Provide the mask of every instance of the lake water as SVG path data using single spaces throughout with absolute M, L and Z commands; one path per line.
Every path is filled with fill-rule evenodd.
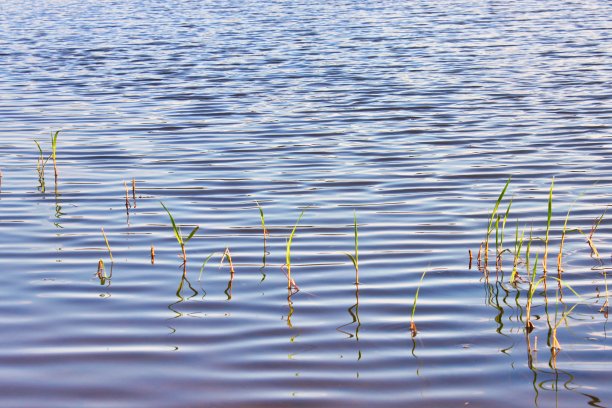
M 528 288 L 524 245 L 518 269 L 523 282 L 509 284 L 514 254 L 504 252 L 502 271 L 478 269 L 476 256 L 496 200 L 509 176 L 513 177 L 499 212 L 504 215 L 511 195 L 513 202 L 506 226 L 504 247 L 514 252 L 516 219 L 525 236 L 544 237 L 550 182 L 554 178 L 552 229 L 550 233 L 549 276 L 557 277 L 557 256 L 565 215 L 573 204 L 567 228 L 588 231 L 612 200 L 611 7 L 608 1 L 311 1 L 134 1 L 4 0 L 0 5 L 0 351 L 0 405 L 9 407 L 126 406 L 291 406 L 548 407 L 611 406 L 612 343 L 604 306 L 612 229 L 606 215 L 593 237 L 600 256 L 593 256 L 582 234 L 571 231 L 565 240 L 562 279 L 581 296 L 564 287 L 560 301 L 553 278 L 535 292 L 530 335 L 524 330 Z M 59 129 L 56 182 L 51 161 L 47 162 L 44 192 L 38 180 L 36 139 L 46 155 L 51 151 L 50 133 Z M 186 281 L 170 221 L 160 202 L 167 206 L 186 236 L 196 224 L 201 227 L 187 245 Z M 287 238 L 303 210 L 291 247 L 291 275 L 301 291 L 289 294 L 283 268 Z M 359 286 L 347 252 L 354 252 L 354 213 L 359 231 Z M 411 336 L 410 325 L 414 295 L 425 270 L 414 317 L 419 334 Z M 230 249 L 235 273 L 219 262 L 226 247 Z M 262 206 L 270 236 L 264 241 L 257 203 Z M 543 241 L 533 239 L 531 254 L 543 258 Z M 99 259 L 104 260 L 107 279 L 97 277 Z M 100 228 L 106 232 L 114 260 L 112 264 Z M 562 350 L 552 349 L 554 327 Z M 125 181 L 132 208 L 125 210 Z M 201 275 L 202 262 L 214 252 Z

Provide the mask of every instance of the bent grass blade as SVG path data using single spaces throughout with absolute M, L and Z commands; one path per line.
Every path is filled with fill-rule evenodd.
M 288 281 L 288 290 L 293 288 L 298 289 L 298 288 L 294 281 L 291 277 L 291 246 L 296 230 L 301 219 L 305 211 L 302 211 L 295 224 L 288 238 L 286 245 L 286 260 L 285 265 L 286 269 L 286 273 Z
M 424 271 L 421 277 L 414 296 L 412 311 L 410 325 L 410 329 L 412 337 L 415 337 L 417 334 L 417 328 L 414 319 L 416 308 L 420 290 L 421 285 L 427 272 L 427 271 L 428 270 Z
M 172 215 L 166 206 L 161 201 L 160 203 L 165 210 L 167 212 L 171 222 L 174 235 L 181 248 L 183 261 L 186 263 L 187 259 L 185 247 L 186 243 L 192 238 L 199 229 L 199 226 L 196 226 L 187 237 L 182 236 L 181 230 L 177 225 Z

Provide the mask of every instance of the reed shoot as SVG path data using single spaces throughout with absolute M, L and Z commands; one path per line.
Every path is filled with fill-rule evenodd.
M 572 208 L 570 206 L 570 208 L 567 213 L 564 223 L 561 235 L 560 245 L 559 252 L 557 258 L 557 269 L 559 274 L 563 271 L 562 264 L 562 260 L 564 244 L 567 232 L 567 226 L 570 214 Z
M 136 185 L 135 178 L 133 178 L 132 181 L 132 190 L 133 204 L 133 208 L 136 208 L 136 195 L 135 191 L 136 189 Z
M 264 214 L 263 209 L 257 201 L 256 202 L 260 215 L 260 219 L 263 232 L 264 240 L 264 244 L 266 239 L 269 235 L 269 233 L 266 227 L 265 222 L 265 218 Z
M 499 234 L 499 244 L 497 241 L 498 233 L 496 230 L 496 249 L 498 261 L 497 262 L 501 269 L 501 256 L 504 251 L 503 248 L 504 235 L 505 231 L 505 227 L 510 211 L 513 202 L 513 198 L 511 198 L 506 210 L 502 223 L 501 230 Z M 497 222 L 496 227 L 497 228 L 499 227 Z M 499 216 L 498 219 L 499 222 Z
M 356 276 L 355 284 L 359 285 L 359 260 L 358 237 L 358 230 L 357 223 L 356 212 L 354 212 L 354 254 L 345 253 L 349 258 L 352 262 L 355 268 Z
M 200 281 L 204 270 L 208 262 L 216 253 L 217 252 L 213 252 L 205 259 L 200 270 L 199 274 L 198 281 Z
M 155 262 L 155 249 L 153 245 L 151 245 L 150 256 L 151 254 L 151 264 L 154 264 Z
M 224 260 L 227 259 L 229 264 L 231 274 L 234 274 L 234 268 L 231 254 L 229 248 L 226 247 L 220 262 L 220 266 L 222 265 Z
M 160 202 L 162 206 L 168 214 L 170 219 L 175 237 L 181 248 L 183 261 L 186 263 L 187 259 L 185 247 L 186 243 L 193 237 L 198 230 L 200 226 L 197 226 L 191 231 L 189 235 L 183 237 L 180 227 L 176 223 L 172 215 L 166 206 L 161 202 Z
M 593 236 L 603 219 L 607 211 L 608 206 L 606 208 L 600 217 L 596 218 L 593 223 L 588 237 L 587 238 L 587 242 L 591 250 L 591 256 L 594 256 L 598 258 L 600 257 L 599 253 L 593 242 Z
M 424 278 L 427 272 L 427 271 L 428 270 L 424 271 L 421 277 L 414 296 L 412 311 L 410 325 L 410 329 L 412 337 L 415 337 L 417 334 L 417 328 L 414 319 L 420 288 Z
M 55 178 L 56 180 L 58 176 L 57 163 L 57 139 L 60 132 L 61 131 L 57 131 L 53 134 L 51 134 L 51 144 L 52 150 L 51 157 L 53 162 Z
M 291 247 L 292 241 L 298 225 L 305 211 L 302 211 L 295 224 L 287 240 L 286 247 L 286 260 L 285 265 L 286 269 L 286 273 L 288 281 L 288 290 L 293 288 L 298 289 L 298 288 L 294 281 L 291 277 Z
M 552 178 L 549 194 L 548 204 L 547 219 L 547 223 L 544 244 L 544 253 L 542 262 L 543 266 L 543 274 L 546 275 L 547 271 L 547 261 L 548 253 L 549 235 L 552 216 L 552 201 L 553 197 L 554 177 Z
M 127 184 L 124 180 L 125 196 L 125 203 L 126 211 L 130 212 L 129 211 L 130 205 L 129 200 L 129 196 Z
M 531 311 L 533 296 L 534 295 L 538 285 L 535 282 L 538 258 L 538 254 L 536 254 L 535 262 L 534 262 L 532 274 L 530 275 L 529 284 L 529 289 L 527 294 L 526 315 L 525 323 L 527 332 L 530 333 L 534 329 L 534 325 L 531 321 Z M 531 243 L 531 239 L 528 245 L 528 248 Z
M 39 187 L 44 194 L 45 191 L 45 167 L 47 163 L 50 158 L 50 156 L 45 159 L 43 151 L 38 141 L 34 140 L 35 143 L 38 149 L 39 155 L 37 159 L 37 170 L 39 181 Z
M 518 231 L 518 225 L 519 223 L 517 218 L 515 237 L 515 246 L 514 255 L 513 268 L 510 279 L 510 283 L 515 283 L 518 275 L 518 268 L 519 259 L 524 240 L 525 231 L 524 227 L 520 237 Z
M 101 228 L 102 233 L 106 246 L 108 250 L 111 263 L 115 263 L 114 262 L 112 254 L 112 249 L 111 251 L 110 245 L 104 230 L 105 229 Z
M 497 212 L 500 204 L 502 200 L 511 181 L 511 176 L 506 183 L 498 198 L 492 211 L 490 215 L 489 223 L 485 237 L 484 244 L 485 242 L 484 249 L 484 264 L 485 270 L 488 266 L 489 241 L 492 232 L 494 223 L 498 218 Z

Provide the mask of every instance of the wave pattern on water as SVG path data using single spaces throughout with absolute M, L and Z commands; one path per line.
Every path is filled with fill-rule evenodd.
M 5 406 L 264 406 L 494 406 L 610 406 L 607 319 L 602 313 L 612 233 L 605 217 L 594 238 L 602 260 L 592 258 L 582 236 L 574 233 L 565 242 L 564 277 L 583 297 L 579 299 L 565 288 L 563 302 L 557 301 L 554 281 L 533 306 L 534 334 L 524 334 L 526 284 L 508 285 L 512 256 L 504 258 L 503 276 L 485 276 L 468 265 L 468 248 L 476 255 L 495 199 L 511 174 L 514 202 L 506 233 L 506 247 L 513 247 L 515 222 L 540 231 L 545 227 L 548 186 L 555 176 L 551 266 L 555 261 L 565 214 L 573 202 L 570 227 L 587 230 L 610 203 L 612 181 L 610 4 L 604 1 L 428 2 L 364 1 L 135 1 L 7 0 L 0 7 L 0 319 L 5 333 L 0 339 L 0 403 Z M 49 155 L 51 132 L 60 129 L 57 180 L 49 163 L 43 193 L 37 172 L 35 139 Z M 187 246 L 188 265 L 181 267 L 180 250 L 160 201 L 168 206 L 185 231 L 202 226 Z M 292 244 L 292 276 L 302 291 L 290 295 L 284 273 L 286 239 L 303 209 L 305 213 Z M 353 252 L 353 209 L 359 221 L 360 286 L 346 252 Z M 558 333 L 563 349 L 558 355 L 551 354 L 550 329 L 578 301 Z M 412 302 L 422 272 L 428 269 L 415 314 L 418 336 L 409 333 Z M 257 202 L 263 207 L 270 235 L 264 245 Z M 219 263 L 225 247 L 230 248 L 236 272 Z M 115 261 L 111 264 L 100 229 L 106 230 Z M 214 251 L 211 259 L 199 278 L 202 261 Z M 532 248 L 542 256 L 543 246 L 538 240 Z M 98 259 L 105 260 L 104 273 L 98 273 Z M 128 185 L 129 206 L 126 210 L 124 182 Z

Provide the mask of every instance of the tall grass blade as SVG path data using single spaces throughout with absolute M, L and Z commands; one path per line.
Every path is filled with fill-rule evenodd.
M 200 270 L 199 274 L 198 281 L 200 281 L 204 270 L 208 262 L 216 253 L 217 252 L 213 252 L 205 259 Z
M 286 245 L 286 260 L 285 265 L 287 270 L 286 274 L 288 279 L 288 289 L 290 289 L 294 286 L 293 281 L 291 277 L 291 247 L 292 241 L 296 231 L 298 225 L 305 211 L 302 211 L 295 224 L 288 238 Z
M 543 272 L 545 276 L 547 272 L 547 259 L 548 255 L 549 235 L 552 216 L 552 202 L 553 196 L 554 178 L 553 176 L 551 183 L 549 194 L 548 202 L 547 221 L 546 231 L 544 245 L 544 253 L 542 262 L 543 264 Z
M 359 260 L 358 237 L 358 230 L 357 223 L 356 212 L 354 212 L 354 254 L 346 253 L 345 254 L 352 262 L 354 266 L 356 273 L 356 279 L 355 284 L 359 284 Z
M 490 215 L 489 223 L 485 237 L 485 248 L 484 257 L 485 261 L 484 264 L 485 270 L 488 266 L 488 261 L 489 243 L 490 235 L 491 235 L 494 222 L 498 217 L 497 216 L 498 209 L 501 202 L 511 181 L 511 176 L 510 176 L 500 194 L 494 206 L 493 210 Z
M 110 245 L 104 230 L 105 229 L 101 228 L 102 233 L 106 246 L 108 250 L 111 263 L 115 263 L 114 262 L 112 254 L 112 249 L 111 251 Z
M 413 302 L 413 304 L 411 316 L 410 328 L 412 336 L 413 337 L 415 337 L 417 333 L 417 329 L 414 320 L 415 313 L 418 299 L 421 285 L 427 272 L 427 271 L 428 270 L 424 271 L 421 277 L 416 290 Z

